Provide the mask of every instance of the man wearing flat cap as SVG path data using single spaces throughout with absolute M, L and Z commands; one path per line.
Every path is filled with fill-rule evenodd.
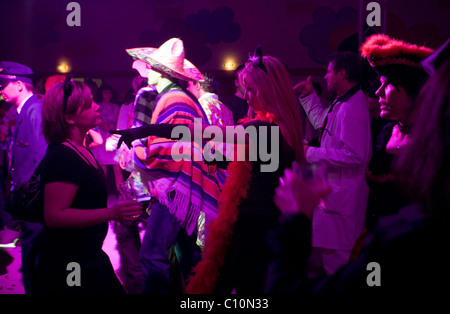
M 41 130 L 42 112 L 42 103 L 33 93 L 33 85 L 32 78 L 33 72 L 29 67 L 15 62 L 0 61 L 0 88 L 1 94 L 5 101 L 13 105 L 17 108 L 11 158 L 11 175 L 13 187 L 27 182 L 39 164 L 45 153 L 47 145 Z M 34 222 L 20 221 L 21 232 L 22 262 L 22 268 L 24 284 L 26 294 L 30 291 L 29 273 L 26 265 L 28 265 L 28 259 L 33 241 L 42 229 L 42 225 Z

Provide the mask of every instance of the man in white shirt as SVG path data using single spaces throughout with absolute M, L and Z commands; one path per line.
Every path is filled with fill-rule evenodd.
M 369 188 L 366 182 L 365 171 L 371 155 L 370 117 L 365 96 L 359 86 L 361 71 L 360 59 L 357 55 L 349 52 L 340 52 L 331 56 L 325 77 L 329 91 L 335 94 L 336 98 L 330 107 L 323 107 L 313 88 L 311 78 L 299 83 L 294 87 L 302 94 L 300 101 L 307 115 L 309 120 L 316 129 L 320 130 L 319 147 L 312 147 L 305 145 L 306 162 L 323 164 L 326 170 L 326 181 L 334 190 L 325 200 L 325 208 L 316 210 L 313 214 L 312 244 L 311 265 L 320 274 L 325 273 L 329 276 L 349 261 L 351 251 L 357 239 L 363 233 Z

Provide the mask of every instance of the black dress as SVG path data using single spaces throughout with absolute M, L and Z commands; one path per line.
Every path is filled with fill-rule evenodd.
M 99 293 L 103 294 L 116 293 L 125 293 L 115 273 L 108 256 L 102 249 L 103 242 L 108 230 L 108 223 L 106 222 L 91 227 L 70 229 L 50 228 L 45 226 L 36 245 L 37 257 L 33 274 L 33 293 Z M 78 189 L 72 204 L 73 208 L 89 210 L 107 207 L 106 179 L 101 167 L 97 162 L 97 168 L 87 163 L 72 149 L 62 144 L 49 146 L 43 161 L 41 171 L 41 181 L 42 185 L 53 182 L 69 182 L 77 185 Z M 69 263 L 77 263 L 77 268 L 68 267 Z M 79 279 L 79 286 L 71 284 Z M 79 273 L 72 273 L 79 270 Z
M 386 182 L 376 182 L 375 179 L 384 175 L 392 175 L 393 171 L 392 168 L 394 157 L 394 155 L 386 152 L 386 147 L 389 140 L 391 138 L 393 129 L 397 122 L 388 122 L 382 129 L 377 137 L 374 151 L 368 167 L 372 174 L 372 177 L 368 177 L 367 180 L 369 187 L 369 191 L 368 204 L 366 214 L 366 226 L 370 229 L 376 222 L 379 217 L 394 214 L 401 208 L 409 204 L 410 203 L 408 198 L 400 187 L 392 179 Z
M 279 183 L 279 178 L 283 176 L 285 169 L 291 167 L 295 157 L 294 151 L 289 146 L 283 137 L 280 130 L 277 140 L 279 145 L 278 152 L 274 152 L 271 140 L 271 127 L 277 125 L 262 121 L 254 121 L 245 125 L 247 126 L 251 124 L 257 127 L 258 134 L 256 147 L 260 147 L 259 142 L 261 134 L 258 126 L 268 126 L 267 146 L 271 151 L 273 158 L 278 158 L 279 163 L 275 171 L 262 172 L 260 169 L 261 165 L 270 163 L 261 160 L 258 153 L 258 160 L 252 162 L 252 176 L 247 196 L 240 204 L 238 218 L 235 224 L 231 243 L 227 250 L 224 263 L 214 292 L 220 294 L 230 293 L 234 287 L 237 293 L 251 294 L 255 293 L 259 294 L 263 292 L 263 287 L 268 265 L 272 257 L 270 252 L 270 248 L 266 240 L 268 232 L 277 226 L 278 218 L 281 213 L 273 201 L 275 190 Z

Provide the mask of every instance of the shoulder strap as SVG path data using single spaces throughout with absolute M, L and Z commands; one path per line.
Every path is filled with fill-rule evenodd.
M 81 151 L 74 145 L 68 141 L 65 142 L 67 143 L 73 147 L 78 153 L 80 156 L 81 157 L 90 165 L 94 167 L 95 167 L 83 153 L 81 153 Z M 93 156 L 95 161 L 96 161 L 97 165 L 98 165 L 98 163 L 91 151 L 88 149 L 87 149 L 92 156 Z
M 95 156 L 92 152 L 87 146 L 86 148 L 87 150 L 94 159 L 98 167 L 99 168 L 101 169 L 102 167 L 101 166 L 95 157 Z

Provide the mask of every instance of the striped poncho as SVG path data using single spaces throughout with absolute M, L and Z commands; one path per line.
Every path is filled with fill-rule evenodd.
M 190 236 L 196 229 L 200 213 L 204 214 L 207 222 L 217 216 L 218 199 L 221 186 L 224 182 L 224 178 L 219 171 L 208 175 L 207 166 L 202 160 L 202 151 L 201 146 L 190 143 L 185 144 L 191 148 L 183 151 L 183 159 L 175 161 L 172 155 L 172 149 L 177 141 L 151 136 L 148 139 L 148 147 L 142 148 L 136 147 L 136 165 L 146 171 L 141 171 L 142 178 L 148 181 L 153 194 L 161 204 L 167 207 L 172 215 L 176 217 L 179 222 Z M 177 89 L 172 89 L 158 97 L 156 106 L 152 116 L 151 124 L 166 123 L 171 124 L 185 124 L 194 123 L 194 119 L 202 119 L 202 123 L 209 124 L 202 108 L 183 92 Z

